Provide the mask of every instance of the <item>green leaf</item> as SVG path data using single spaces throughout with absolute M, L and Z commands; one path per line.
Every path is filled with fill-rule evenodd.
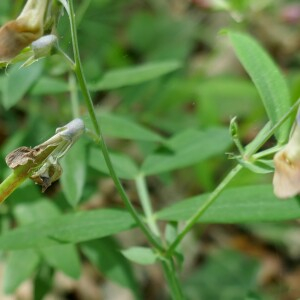
M 57 246 L 45 247 L 40 249 L 43 257 L 47 262 L 51 266 L 62 271 L 67 275 L 75 279 L 79 279 L 80 275 L 81 267 L 80 259 L 76 249 L 74 245 L 59 245 Z
M 103 114 L 101 113 L 97 113 L 97 118 L 101 124 L 102 128 L 104 134 L 110 137 L 122 138 L 124 139 L 145 141 L 156 142 L 160 142 L 163 140 L 161 136 L 156 133 L 129 119 L 124 117 L 114 115 L 107 113 Z M 85 121 L 86 127 L 92 128 L 92 124 L 90 118 L 87 118 Z
M 14 201 L 13 212 L 14 215 L 20 224 L 31 224 L 34 222 L 41 221 L 58 217 L 61 213 L 57 207 L 53 203 L 48 200 L 43 198 L 38 199 L 34 198 L 36 189 L 31 186 L 16 192 L 17 201 Z M 47 248 L 38 247 L 37 253 L 41 253 L 48 264 L 62 271 L 67 275 L 73 278 L 79 278 L 80 274 L 80 260 L 77 253 L 76 246 L 68 244 L 66 245 L 60 245 Z M 24 198 L 24 192 L 28 197 L 29 199 Z
M 136 299 L 142 299 L 140 291 L 133 272 L 132 268 L 130 264 L 118 250 L 119 247 L 115 241 L 111 238 L 105 238 L 86 242 L 81 244 L 81 249 L 84 254 L 90 261 L 93 265 L 97 267 L 99 271 L 105 275 L 106 277 L 122 286 L 129 288 L 135 295 Z
M 163 172 L 166 172 L 189 166 L 202 161 L 219 154 L 224 153 L 227 148 L 231 143 L 228 130 L 227 128 L 211 128 L 204 131 L 198 131 L 194 129 L 189 129 L 176 135 L 168 141 L 166 143 L 167 146 L 175 152 L 171 154 L 152 154 L 147 157 L 141 168 L 141 172 L 146 175 L 151 175 Z
M 61 79 L 56 79 L 49 77 L 43 77 L 35 84 L 30 93 L 32 95 L 45 95 L 50 94 L 63 93 L 69 91 L 69 87 L 67 83 Z
M 51 291 L 53 278 L 54 271 L 52 268 L 45 264 L 41 264 L 37 273 L 34 279 L 34 299 L 44 299 L 45 295 L 50 291 Z
M 142 83 L 159 77 L 174 71 L 181 67 L 180 63 L 176 61 L 167 61 L 163 62 L 149 63 L 144 65 L 118 70 L 113 70 L 105 74 L 101 80 L 89 88 L 93 91 L 106 90 L 120 88 L 126 86 L 134 85 Z
M 61 161 L 61 164 L 63 171 L 61 178 L 62 189 L 65 196 L 68 202 L 71 206 L 75 207 L 79 201 L 81 197 L 83 192 L 83 188 L 85 184 L 86 176 L 86 141 L 83 139 L 81 139 L 76 142 Z
M 120 154 L 110 153 L 110 157 L 115 170 L 118 177 L 122 179 L 135 179 L 138 174 L 138 169 L 133 160 L 129 157 L 122 154 Z M 93 168 L 105 174 L 109 174 L 109 170 L 108 169 L 102 152 L 100 152 L 99 148 L 92 147 L 90 150 L 88 160 L 88 164 Z
M 27 186 L 29 187 L 22 188 L 16 191 L 14 195 L 15 199 L 13 207 L 13 213 L 19 224 L 29 224 L 38 221 L 44 221 L 42 220 L 58 217 L 61 213 L 57 207 L 52 203 L 48 200 L 44 198 L 35 198 L 37 192 L 35 187 L 31 186 Z M 40 197 L 39 193 L 37 196 Z M 26 196 L 24 197 L 24 192 Z
M 14 65 L 8 73 L 8 74 L 4 79 L 2 90 L 3 94 L 3 104 L 6 109 L 8 109 L 17 104 L 22 98 L 25 94 L 40 76 L 43 69 L 43 62 L 37 62 L 26 68 L 20 68 L 19 70 L 20 65 L 18 64 Z
M 275 197 L 272 186 L 270 185 L 257 185 L 234 188 L 225 190 L 203 215 L 198 221 L 202 223 L 236 223 L 280 221 L 299 218 L 300 214 L 300 207 L 297 199 L 296 198 L 283 201 Z M 175 221 L 188 220 L 195 212 L 207 199 L 210 194 L 204 194 L 189 199 L 183 200 L 169 207 L 164 209 L 157 213 L 157 218 L 163 220 L 170 220 Z
M 153 251 L 151 248 L 141 247 L 131 247 L 131 248 L 124 250 L 121 251 L 122 254 L 128 259 L 136 263 L 143 265 L 147 265 L 154 264 L 157 260 L 158 257 L 157 256 Z
M 4 289 L 5 293 L 11 294 L 17 289 L 20 284 L 31 276 L 38 265 L 40 261 L 40 257 L 35 250 L 27 249 L 29 250 L 24 250 L 12 251 L 9 255 L 6 265 L 3 282 Z
M 290 97 L 287 85 L 279 70 L 268 55 L 254 39 L 247 35 L 234 32 L 229 32 L 229 36 L 235 50 L 236 54 L 254 83 L 260 95 L 266 110 L 267 114 L 273 125 L 287 112 L 290 106 Z M 285 122 L 278 130 L 275 134 L 279 143 L 284 143 L 289 134 L 290 126 L 290 122 Z
M 56 245 L 63 243 L 75 243 L 107 236 L 135 227 L 135 222 L 127 212 L 110 209 L 100 209 L 102 210 L 85 211 L 68 214 L 46 220 L 42 220 L 31 224 L 25 225 L 10 231 L 0 236 L 0 249 L 5 250 L 24 249 L 34 247 L 38 247 Z

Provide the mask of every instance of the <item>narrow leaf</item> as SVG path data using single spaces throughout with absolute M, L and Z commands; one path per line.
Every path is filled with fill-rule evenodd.
M 15 199 L 12 211 L 19 224 L 23 225 L 32 223 L 38 221 L 42 221 L 51 218 L 58 217 L 61 213 L 55 204 L 44 198 L 37 198 L 40 196 L 37 192 L 36 188 L 32 186 L 28 186 L 17 190 L 14 195 Z
M 31 276 L 41 260 L 35 250 L 27 249 L 29 250 L 24 250 L 12 251 L 9 255 L 5 270 L 3 282 L 4 288 L 5 293 L 11 294 L 17 289 L 20 284 Z
M 53 277 L 54 272 L 53 268 L 52 268 L 45 264 L 42 264 L 39 268 L 39 269 L 34 279 L 34 299 L 44 299 L 45 296 L 50 290 L 51 292 Z
M 143 265 L 147 265 L 154 264 L 157 260 L 157 256 L 153 251 L 151 248 L 141 247 L 131 247 L 131 248 L 121 251 L 124 256 L 128 259 L 136 263 Z
M 120 154 L 111 153 L 110 156 L 117 175 L 119 178 L 124 179 L 135 179 L 138 174 L 138 169 L 134 162 L 130 157 Z M 98 148 L 94 147 L 90 149 L 88 162 L 91 167 L 105 174 L 109 174 L 109 171 L 107 166 L 102 152 L 100 152 Z
M 60 245 L 48 247 L 44 247 L 40 249 L 43 257 L 47 262 L 51 266 L 62 271 L 67 275 L 75 279 L 79 279 L 80 275 L 81 267 L 80 259 L 76 248 L 72 245 Z
M 71 206 L 75 207 L 79 201 L 82 195 L 84 184 L 85 186 L 86 172 L 86 142 L 84 139 L 80 139 L 75 143 L 66 155 L 61 161 L 61 165 L 63 169 L 63 172 L 61 178 L 62 189 L 65 196 L 68 202 Z
M 266 110 L 267 114 L 273 125 L 287 112 L 290 106 L 290 97 L 287 85 L 280 72 L 270 57 L 254 39 L 247 35 L 234 32 L 229 32 L 229 36 L 233 45 L 236 54 L 257 88 Z M 279 143 L 284 143 L 288 136 L 290 127 L 290 123 L 286 121 L 278 130 L 275 134 Z
M 259 185 L 255 186 L 248 186 L 229 189 L 223 192 L 215 202 L 214 202 L 198 221 L 202 223 L 237 223 L 278 221 L 289 220 L 299 218 L 300 214 L 300 207 L 297 199 L 296 198 L 283 201 L 275 197 L 272 186 L 270 185 Z M 206 200 L 210 194 L 204 194 L 189 199 L 183 200 L 169 207 L 164 209 L 157 214 L 158 219 L 175 221 L 188 220 L 195 212 Z
M 141 66 L 131 67 L 126 69 L 116 70 L 111 71 L 105 74 L 101 80 L 93 86 L 89 86 L 92 91 L 115 89 L 126 86 L 134 85 L 138 84 L 157 78 L 161 76 L 169 73 L 177 69 L 181 66 L 179 62 L 173 61 L 165 61 L 167 62 L 149 63 Z
M 35 222 L 41 221 L 58 217 L 61 213 L 54 203 L 51 202 L 47 199 L 36 198 L 40 195 L 35 195 L 36 191 L 31 185 L 16 192 L 17 199 L 14 203 L 13 210 L 14 215 L 20 224 L 31 224 Z M 46 248 L 38 247 L 37 253 L 41 253 L 43 257 L 48 263 L 50 265 L 62 271 L 67 275 L 74 278 L 78 278 L 80 275 L 80 260 L 78 256 L 76 246 L 69 244 L 64 245 L 59 245 Z M 21 195 L 28 195 L 28 199 Z
M 34 86 L 31 91 L 31 95 L 41 95 L 52 94 L 61 93 L 69 91 L 69 87 L 67 83 L 64 81 L 60 79 L 56 79 L 49 77 L 42 77 Z
M 161 136 L 154 132 L 148 129 L 134 121 L 124 117 L 111 114 L 107 113 L 103 114 L 104 113 L 97 113 L 97 117 L 102 127 L 104 134 L 110 137 L 122 138 L 124 139 L 145 141 L 156 142 L 160 142 L 163 140 Z M 93 128 L 89 117 L 85 121 L 86 127 Z
M 165 143 L 167 146 L 175 152 L 171 153 L 165 154 L 156 153 L 152 154 L 146 158 L 140 170 L 146 175 L 151 175 L 163 172 L 166 172 L 189 166 L 219 154 L 223 154 L 231 142 L 227 128 L 211 128 L 205 131 L 199 131 L 191 129 L 178 134 Z
M 3 104 L 6 109 L 10 108 L 18 103 L 29 89 L 35 82 L 39 77 L 43 69 L 43 62 L 37 62 L 26 68 L 19 68 L 19 64 L 15 65 L 9 70 L 8 74 L 4 79 L 2 86 L 3 98 Z
M 54 218 L 38 221 L 34 223 L 22 226 L 18 228 L 7 232 L 0 236 L 0 249 L 4 250 L 23 249 L 40 246 L 39 247 L 45 246 L 58 245 L 62 243 L 75 243 L 107 236 L 135 227 L 135 222 L 127 212 L 123 211 L 108 209 L 100 209 L 102 210 L 85 211 L 67 214 Z
M 129 288 L 135 295 L 136 299 L 141 299 L 141 294 L 131 266 L 130 264 L 119 251 L 117 243 L 111 238 L 105 238 L 86 242 L 81 244 L 81 249 L 85 256 L 90 260 L 92 264 L 96 266 L 100 272 L 104 274 L 106 277 L 122 286 Z

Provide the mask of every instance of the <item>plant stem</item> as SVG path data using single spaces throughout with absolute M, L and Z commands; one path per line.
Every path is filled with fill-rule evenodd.
M 27 178 L 27 176 L 23 176 L 22 172 L 13 171 L 0 185 L 0 204 L 5 200 L 6 200 L 9 195 L 14 192 L 14 190 L 24 182 Z
M 290 108 L 281 118 L 277 123 L 273 125 L 269 131 L 259 140 L 259 143 L 253 143 L 254 145 L 251 147 L 246 147 L 245 156 L 247 156 L 249 157 L 256 153 L 268 140 L 281 125 L 288 119 L 295 109 L 299 106 L 300 102 L 300 97 Z M 250 146 L 252 143 L 252 142 L 249 144 Z
M 197 221 L 204 213 L 214 202 L 220 194 L 225 188 L 228 184 L 243 167 L 240 165 L 238 165 L 234 168 L 230 172 L 216 188 L 210 195 L 204 203 L 197 211 L 187 222 L 184 228 L 170 246 L 167 252 L 167 256 L 171 256 L 176 249 L 176 248 L 181 241 L 190 230 Z M 250 143 L 252 147 L 246 147 L 245 156 L 250 157 L 258 151 L 261 147 L 274 133 L 288 118 L 299 105 L 300 103 L 300 99 L 298 99 L 276 124 L 269 129 L 262 137 L 258 136 L 259 141 L 257 142 L 254 141 Z
M 156 224 L 151 203 L 148 192 L 145 180 L 145 177 L 141 174 L 135 179 L 137 189 L 139 196 L 146 218 L 146 220 L 150 229 L 153 233 L 154 234 L 159 237 L 160 233 L 157 224 Z
M 72 115 L 74 119 L 79 117 L 79 106 L 78 95 L 77 90 L 76 79 L 73 72 L 70 72 L 69 77 L 69 88 L 71 100 L 72 108 Z
M 70 25 L 74 56 L 75 63 L 74 70 L 82 92 L 94 129 L 99 138 L 98 145 L 101 149 L 108 168 L 111 176 L 120 195 L 125 205 L 129 212 L 148 239 L 148 240 L 157 250 L 162 251 L 164 250 L 160 243 L 145 224 L 131 203 L 119 179 L 116 174 L 110 158 L 108 150 L 105 142 L 103 138 L 102 130 L 97 121 L 93 103 L 88 89 L 81 62 L 78 44 L 77 32 L 76 27 L 75 17 L 73 5 L 73 1 L 69 0 L 68 4 Z
M 241 165 L 237 165 L 236 167 L 232 169 L 229 173 L 223 180 L 209 196 L 208 198 L 204 203 L 196 212 L 187 222 L 184 228 L 179 234 L 174 241 L 170 246 L 167 252 L 167 256 L 171 256 L 174 252 L 176 248 L 181 241 L 185 236 L 191 229 L 198 220 L 204 213 L 213 203 L 228 184 L 238 173 L 243 167 Z
M 161 261 L 163 269 L 165 278 L 167 279 L 168 285 L 169 288 L 172 296 L 172 299 L 177 300 L 183 300 L 184 298 L 183 293 L 181 289 L 181 286 L 178 280 L 176 275 L 176 271 L 174 270 L 173 265 L 171 259 L 167 260 L 169 261 Z

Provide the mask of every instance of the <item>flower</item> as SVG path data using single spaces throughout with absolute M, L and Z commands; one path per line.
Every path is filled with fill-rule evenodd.
M 287 198 L 292 197 L 300 193 L 300 114 L 298 114 L 296 123 L 289 140 L 285 147 L 278 152 L 274 157 L 275 171 L 273 179 L 273 186 L 275 195 L 279 198 Z
M 43 143 L 32 148 L 24 146 L 18 148 L 9 153 L 6 157 L 5 160 L 8 167 L 14 170 L 18 170 L 18 175 L 21 177 L 29 177 L 36 183 L 42 186 L 42 193 L 55 181 L 58 180 L 62 173 L 62 169 L 59 163 L 59 161 L 67 152 L 71 147 L 85 131 L 85 123 L 80 119 L 78 118 L 73 120 L 64 126 L 56 129 L 56 134 Z
M 33 42 L 30 46 L 31 50 L 28 51 L 27 54 L 29 56 L 27 60 L 23 63 L 21 67 L 23 67 L 28 66 L 42 58 L 49 56 L 51 54 L 57 43 L 57 37 L 52 34 L 48 34 L 50 35 L 45 35 Z M 22 58 L 25 58 L 25 54 L 24 57 Z
M 48 0 L 28 0 L 21 13 L 16 20 L 9 21 L 0 28 L 0 63 L 7 62 L 9 61 L 19 54 L 19 52 L 36 40 L 42 36 L 44 31 L 44 20 L 46 9 L 48 4 Z

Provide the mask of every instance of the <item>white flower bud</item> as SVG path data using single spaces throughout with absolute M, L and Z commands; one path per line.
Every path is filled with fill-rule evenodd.
M 51 34 L 50 35 L 46 35 L 33 42 L 31 45 L 31 49 L 33 50 L 34 58 L 37 59 L 49 55 L 53 47 L 56 43 L 57 42 L 57 38 L 55 35 Z

